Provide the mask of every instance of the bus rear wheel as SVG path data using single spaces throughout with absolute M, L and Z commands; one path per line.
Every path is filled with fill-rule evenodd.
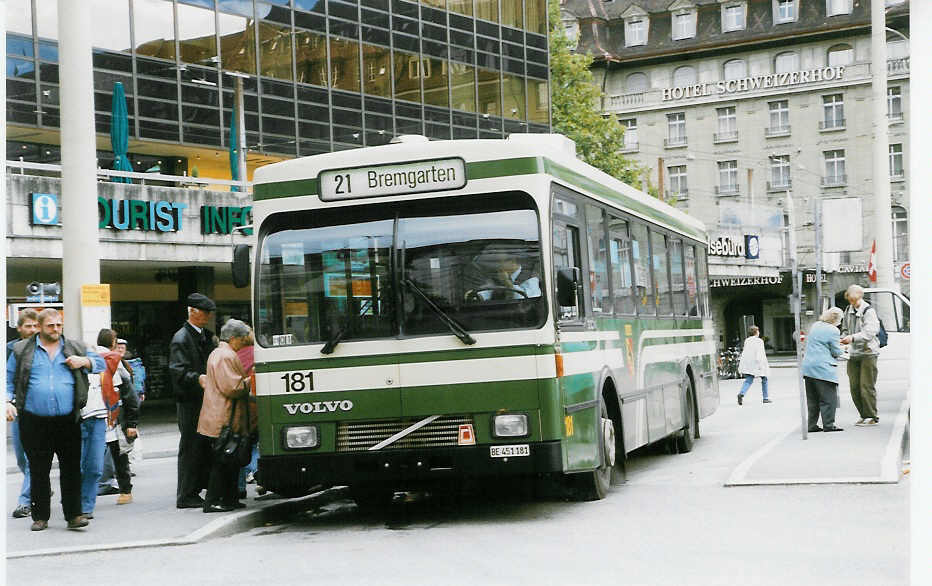
M 614 477 L 616 456 L 616 446 L 615 425 L 609 414 L 604 398 L 600 396 L 600 423 L 601 443 L 600 466 L 592 471 L 573 475 L 571 477 L 575 495 L 578 499 L 588 501 L 604 499 L 610 490 Z
M 693 449 L 695 437 L 697 436 L 698 426 L 698 420 L 696 416 L 695 405 L 695 394 L 693 384 L 690 377 L 686 376 L 682 384 L 685 399 L 685 410 L 684 415 L 685 423 L 684 427 L 677 436 L 676 441 L 676 445 L 678 453 L 688 453 Z

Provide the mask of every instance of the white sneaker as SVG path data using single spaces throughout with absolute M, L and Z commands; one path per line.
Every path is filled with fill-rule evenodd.
M 865 419 L 861 418 L 863 419 L 859 419 L 855 424 L 856 426 L 860 426 L 864 425 Z

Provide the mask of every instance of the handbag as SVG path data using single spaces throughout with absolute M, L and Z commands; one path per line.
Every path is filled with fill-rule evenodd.
M 233 425 L 236 408 L 241 399 L 233 401 L 229 422 L 222 427 L 218 437 L 214 440 L 213 447 L 214 456 L 225 464 L 241 467 L 249 463 L 251 459 L 251 439 L 248 432 L 248 420 L 244 417 L 243 428 L 247 433 L 234 432 Z M 247 417 L 246 410 L 242 409 L 243 414 Z

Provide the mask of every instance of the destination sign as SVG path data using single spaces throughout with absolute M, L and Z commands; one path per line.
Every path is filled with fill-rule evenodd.
M 327 201 L 409 194 L 463 188 L 466 184 L 465 162 L 459 158 L 448 159 L 389 165 L 325 171 L 320 173 L 319 180 L 321 199 Z

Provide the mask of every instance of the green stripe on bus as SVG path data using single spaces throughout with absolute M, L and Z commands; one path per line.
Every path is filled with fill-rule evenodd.
M 507 176 L 516 175 L 542 173 L 544 166 L 541 159 L 536 157 L 522 157 L 516 158 L 497 160 L 471 162 L 467 164 L 467 180 L 474 180 Z
M 471 349 L 467 348 L 450 350 L 364 356 L 327 358 L 258 363 L 255 366 L 257 372 L 264 373 L 308 369 L 319 369 L 353 367 L 458 360 L 510 357 L 543 354 L 554 354 L 553 346 L 521 345 L 517 346 Z
M 258 184 L 254 185 L 254 200 L 258 201 L 261 200 L 310 195 L 318 195 L 319 191 L 319 186 L 317 178 L 310 179 L 290 180 L 277 182 Z

